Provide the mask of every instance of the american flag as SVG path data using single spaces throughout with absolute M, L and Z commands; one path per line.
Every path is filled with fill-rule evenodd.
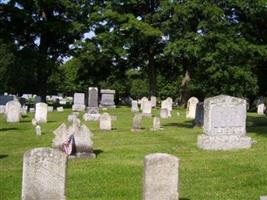
M 73 149 L 74 135 L 70 135 L 68 139 L 63 143 L 63 149 L 66 154 L 70 155 L 72 153 Z

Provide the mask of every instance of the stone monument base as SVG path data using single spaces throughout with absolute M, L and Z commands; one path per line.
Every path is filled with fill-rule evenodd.
M 82 153 L 77 153 L 73 155 L 69 155 L 68 158 L 69 159 L 92 159 L 96 158 L 96 155 L 93 153 L 84 152 Z
M 203 134 L 198 136 L 198 140 L 197 144 L 200 149 L 211 150 L 227 150 L 242 149 L 246 149 L 251 148 L 252 144 L 252 140 L 250 137 L 246 136 L 232 136 L 234 135 L 228 136 L 211 136 Z
M 100 103 L 99 107 L 103 109 L 104 108 L 116 108 L 116 105 L 101 105 Z

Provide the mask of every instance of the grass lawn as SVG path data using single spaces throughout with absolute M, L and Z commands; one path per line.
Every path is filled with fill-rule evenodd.
M 91 160 L 70 160 L 68 163 L 66 195 L 68 200 L 88 199 L 93 200 L 142 200 L 143 159 L 146 154 L 158 152 L 173 154 L 180 159 L 179 182 L 179 192 L 180 200 L 258 200 L 260 195 L 267 195 L 267 118 L 253 113 L 248 113 L 247 132 L 257 143 L 253 145 L 252 149 L 235 151 L 218 152 L 199 150 L 196 145 L 198 135 L 202 133 L 201 128 L 192 129 L 192 122 L 185 118 L 185 109 L 175 109 L 172 118 L 161 120 L 164 130 L 157 132 L 153 132 L 148 129 L 152 126 L 152 118 L 144 118 L 143 123 L 144 131 L 136 133 L 131 132 L 132 116 L 129 107 L 121 107 L 107 111 L 118 117 L 118 121 L 113 121 L 113 128 L 111 132 L 99 131 L 97 122 L 86 122 L 93 134 L 94 148 L 98 158 Z M 39 137 L 35 136 L 35 131 L 31 124 L 33 114 L 29 113 L 19 124 L 9 124 L 5 122 L 3 115 L 0 115 L 0 200 L 20 199 L 21 192 L 23 152 L 38 147 L 51 147 L 53 136 L 52 131 L 65 121 L 72 110 L 67 110 L 62 113 L 54 112 L 48 114 L 48 123 L 42 126 L 43 135 Z M 154 110 L 153 115 L 159 115 L 159 110 Z M 181 113 L 179 117 L 175 114 L 177 110 Z

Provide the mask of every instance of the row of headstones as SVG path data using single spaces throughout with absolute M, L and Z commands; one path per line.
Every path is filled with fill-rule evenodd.
M 66 154 L 58 150 L 49 148 L 38 148 L 25 152 L 23 159 L 23 167 L 22 190 L 22 200 L 43 199 L 61 200 L 66 199 L 65 192 L 67 166 L 68 158 Z M 143 200 L 178 200 L 179 196 L 178 190 L 179 166 L 179 159 L 172 155 L 161 153 L 152 154 L 146 155 L 144 159 L 144 172 L 143 195 Z

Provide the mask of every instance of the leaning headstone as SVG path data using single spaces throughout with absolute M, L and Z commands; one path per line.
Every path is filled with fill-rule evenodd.
M 148 117 L 152 116 L 151 115 L 152 108 L 151 103 L 150 101 L 144 101 L 143 104 L 142 115 Z
M 37 103 L 36 106 L 35 118 L 38 124 L 42 123 L 46 123 L 47 121 L 47 114 L 48 110 L 47 106 L 48 107 L 46 103 Z
M 89 87 L 88 90 L 88 107 L 91 108 L 98 108 L 98 88 L 96 87 Z
M 25 153 L 23 159 L 23 167 L 22 190 L 22 200 L 38 200 L 36 199 L 45 200 L 66 200 L 65 193 L 67 161 L 67 156 L 62 152 L 49 148 L 35 148 Z
M 131 112 L 139 112 L 138 103 L 137 101 L 133 100 L 132 99 L 131 106 Z
M 150 99 L 152 107 L 153 108 L 155 108 L 157 104 L 157 98 L 155 96 L 151 96 Z
M 83 93 L 75 93 L 74 96 L 74 102 L 72 108 L 73 111 L 76 111 L 80 112 L 85 110 L 85 94 Z
M 171 101 L 166 99 L 167 100 L 163 100 L 161 103 L 161 109 L 167 109 L 168 113 L 168 117 L 171 117 L 172 106 Z
M 156 153 L 150 154 L 145 156 L 144 163 L 144 171 L 143 200 L 178 200 L 179 198 L 178 188 L 179 168 L 179 159 L 174 156 L 168 154 L 162 153 Z
M 261 103 L 257 105 L 257 114 L 262 115 L 264 114 L 265 107 L 264 103 Z
M 192 97 L 188 100 L 187 104 L 186 117 L 186 118 L 191 119 L 195 119 L 196 112 L 196 108 L 197 104 L 199 101 L 196 97 Z
M 35 127 L 35 131 L 37 136 L 41 136 L 41 127 L 42 126 L 38 125 Z
M 91 131 L 89 130 L 87 126 L 83 125 L 80 124 L 80 120 L 76 118 L 76 119 L 73 120 L 71 125 L 67 127 L 65 124 L 61 124 L 53 133 L 54 133 L 55 137 L 53 140 L 52 147 L 61 151 L 63 151 L 69 155 L 69 159 L 78 158 L 95 158 L 95 154 L 93 152 L 93 143 L 91 139 L 92 135 Z
M 202 149 L 211 150 L 220 150 L 243 149 L 250 148 L 252 144 L 252 139 L 246 135 L 246 100 L 238 98 L 225 95 L 220 95 L 210 98 L 206 99 L 204 102 L 204 134 L 198 136 L 198 147 Z
M 163 130 L 162 129 L 160 123 L 160 118 L 158 117 L 154 117 L 153 120 L 153 128 L 150 129 L 153 131 Z
M 112 130 L 112 122 L 111 117 L 108 113 L 104 113 L 100 115 L 100 130 L 104 130 L 108 131 Z
M 196 107 L 196 111 L 195 118 L 193 126 L 196 127 L 203 127 L 204 119 L 204 104 L 203 102 L 199 102 Z
M 18 101 L 14 100 L 13 101 L 9 101 L 6 105 L 6 111 L 5 113 L 6 117 L 6 121 L 11 123 L 15 123 L 20 121 L 21 113 L 21 105 Z
M 105 108 L 114 108 L 116 107 L 115 104 L 114 100 L 115 90 L 106 89 L 102 89 L 101 92 L 101 98 L 100 107 Z
M 160 109 L 160 117 L 164 119 L 165 119 L 169 117 L 169 112 L 167 108 L 162 108 L 164 109 Z
M 141 129 L 142 115 L 141 113 L 135 113 L 133 118 L 132 127 L 131 131 L 140 131 Z

